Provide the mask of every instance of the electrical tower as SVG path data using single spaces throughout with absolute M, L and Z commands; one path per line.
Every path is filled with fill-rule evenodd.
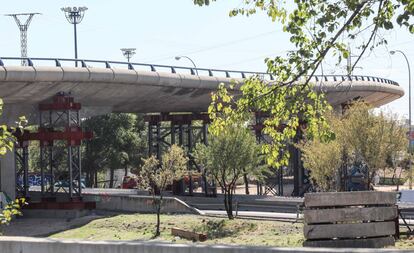
M 22 13 L 18 14 L 8 14 L 4 16 L 9 16 L 13 17 L 20 31 L 21 49 L 21 57 L 23 58 L 27 58 L 27 34 L 28 28 L 32 20 L 33 16 L 41 13 Z M 27 63 L 26 59 L 22 59 L 21 63 L 24 67 Z M 20 17 L 24 17 L 27 19 L 23 22 L 18 18 Z
M 135 50 L 137 49 L 135 48 L 123 48 L 121 49 L 120 49 L 125 57 L 127 58 L 128 62 L 130 62 L 130 60 L 132 57 L 132 56 L 136 54 Z

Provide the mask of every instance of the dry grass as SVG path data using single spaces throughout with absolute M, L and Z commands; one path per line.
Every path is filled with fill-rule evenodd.
M 210 218 L 192 215 L 161 215 L 161 236 L 156 240 L 181 243 L 191 243 L 191 241 L 171 236 L 171 228 L 176 227 L 192 231 L 208 234 L 209 239 L 203 243 L 212 244 L 262 245 L 266 246 L 289 247 L 298 247 L 302 246 L 303 238 L 303 228 L 302 224 L 271 221 L 261 221 L 240 219 L 230 220 L 222 218 Z M 95 220 L 81 227 L 69 230 L 52 235 L 49 237 L 56 238 L 96 240 L 151 240 L 155 229 L 155 215 L 147 214 L 132 214 L 130 215 L 119 215 Z

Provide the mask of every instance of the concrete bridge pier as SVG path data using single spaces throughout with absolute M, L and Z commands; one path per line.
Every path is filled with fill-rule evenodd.
M 0 190 L 12 199 L 15 199 L 16 195 L 16 182 L 15 161 L 15 155 L 14 151 L 8 151 L 5 155 L 0 158 Z

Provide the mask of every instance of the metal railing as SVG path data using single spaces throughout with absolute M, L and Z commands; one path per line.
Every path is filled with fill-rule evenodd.
M 0 66 L 5 66 L 5 61 L 26 61 L 27 66 L 35 66 L 34 61 L 53 61 L 56 67 L 61 67 L 63 63 L 73 63 L 77 62 L 80 63 L 81 68 L 92 67 L 88 64 L 101 64 L 105 66 L 105 68 L 111 68 L 115 65 L 119 65 L 124 66 L 131 70 L 141 68 L 154 72 L 161 70 L 167 71 L 171 73 L 179 73 L 176 71 L 184 71 L 192 75 L 196 75 L 196 73 L 206 73 L 206 75 L 211 77 L 220 75 L 229 78 L 246 78 L 250 76 L 258 76 L 266 80 L 274 80 L 274 75 L 264 72 L 229 70 L 218 69 L 200 68 L 177 66 L 142 63 L 137 63 L 117 61 L 94 60 L 78 59 L 56 58 L 39 58 L 5 57 L 0 57 Z M 382 83 L 400 86 L 397 82 L 388 79 L 370 76 L 358 75 L 314 75 L 311 81 L 322 82 L 333 82 L 356 81 L 366 81 Z

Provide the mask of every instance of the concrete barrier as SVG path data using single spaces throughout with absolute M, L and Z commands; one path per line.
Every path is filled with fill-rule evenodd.
M 84 201 L 96 201 L 96 208 L 100 210 L 114 211 L 129 212 L 152 213 L 154 212 L 154 208 L 152 204 L 152 196 L 142 196 L 134 195 L 122 196 L 99 194 L 84 194 Z M 184 202 L 179 199 L 172 197 L 164 197 L 164 202 L 162 208 L 162 213 L 169 213 L 192 214 L 201 214 L 198 210 L 188 205 Z
M 80 253 L 78 252 L 87 253 L 294 253 L 307 253 L 338 252 L 365 253 L 384 252 L 388 253 L 405 252 L 413 252 L 408 250 L 386 249 L 350 249 L 316 248 L 276 248 L 264 247 L 217 245 L 177 244 L 173 244 L 158 242 L 116 241 L 90 241 L 68 240 L 61 240 L 26 237 L 0 237 L 0 253 Z

